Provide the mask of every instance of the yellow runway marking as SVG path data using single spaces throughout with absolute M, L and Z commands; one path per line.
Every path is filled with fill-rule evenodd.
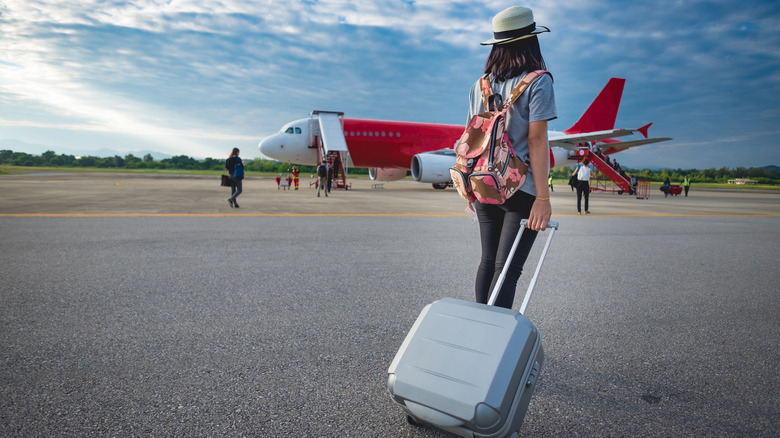
M 34 218 L 38 217 L 49 218 L 96 218 L 167 217 L 173 218 L 192 217 L 465 217 L 465 215 L 458 213 L 431 213 L 427 214 L 413 213 L 341 213 L 337 214 L 317 213 L 239 213 L 235 214 L 225 213 L 91 213 L 27 213 L 8 214 L 0 214 L 0 217 L 15 218 Z M 581 217 L 584 221 L 589 217 L 623 217 L 630 218 L 697 217 L 701 218 L 710 217 L 740 217 L 751 218 L 780 217 L 780 214 L 655 214 L 593 214 Z M 579 217 L 575 214 L 554 215 L 553 219 L 560 217 Z
M 140 213 L 66 213 L 59 214 L 55 213 L 43 213 L 23 214 L 0 214 L 0 217 L 47 217 L 56 218 L 60 217 L 65 218 L 70 217 L 74 218 L 101 217 L 456 217 L 465 216 L 461 214 L 416 214 L 390 213 L 386 214 L 380 213 L 373 214 L 349 213 L 334 214 L 316 213 L 309 214 L 303 213 L 240 213 L 236 214 L 218 213 L 211 214 L 207 213 Z
M 683 214 L 661 213 L 655 214 L 592 214 L 584 216 L 579 216 L 584 218 L 591 217 L 636 217 L 640 218 L 665 217 L 780 217 L 780 214 Z M 575 214 L 564 214 L 560 215 L 554 215 L 553 218 L 558 217 L 579 217 Z

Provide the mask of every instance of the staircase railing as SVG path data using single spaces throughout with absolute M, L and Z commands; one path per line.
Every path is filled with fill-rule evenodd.
M 631 185 L 629 180 L 623 176 L 609 164 L 597 154 L 591 151 L 586 149 L 582 157 L 589 156 L 590 161 L 594 166 L 597 169 L 618 186 L 619 189 L 626 193 L 629 193 Z

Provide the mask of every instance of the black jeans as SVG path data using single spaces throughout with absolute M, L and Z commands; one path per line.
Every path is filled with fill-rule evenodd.
M 480 303 L 487 303 L 490 295 L 507 261 L 513 243 L 519 230 L 521 220 L 529 217 L 535 197 L 522 191 L 518 191 L 502 205 L 495 205 L 476 203 L 476 211 L 479 221 L 482 253 L 475 284 L 476 301 Z M 536 238 L 537 232 L 526 229 L 511 262 L 497 299 L 495 305 L 500 307 L 511 308 L 514 301 L 516 285 L 521 273 L 524 264 Z
M 589 181 L 578 181 L 577 190 L 577 209 L 578 213 L 582 211 L 581 208 L 581 202 L 583 195 L 585 200 L 584 205 L 586 213 L 589 209 Z

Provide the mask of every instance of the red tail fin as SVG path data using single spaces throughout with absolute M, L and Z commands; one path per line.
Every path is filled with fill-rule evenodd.
M 612 77 L 596 98 L 573 126 L 562 132 L 569 134 L 580 133 L 613 129 L 616 121 L 617 113 L 620 103 L 625 82 L 625 79 Z

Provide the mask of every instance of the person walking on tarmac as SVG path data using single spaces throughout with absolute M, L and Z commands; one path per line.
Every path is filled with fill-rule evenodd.
M 481 246 L 481 257 L 475 281 L 476 302 L 487 303 L 492 287 L 496 285 L 505 265 L 509 264 L 506 277 L 499 291 L 495 305 L 506 308 L 512 307 L 519 278 L 538 231 L 545 230 L 552 213 L 548 186 L 549 160 L 547 131 L 548 121 L 557 118 L 552 76 L 544 72 L 535 79 L 508 110 L 506 120 L 506 133 L 517 156 L 530 162 L 526 180 L 522 185 L 503 205 L 474 202 L 468 205 L 474 209 L 478 217 Z M 536 35 L 550 29 L 535 24 L 531 9 L 523 7 L 511 7 L 498 13 L 492 20 L 494 38 L 481 44 L 493 46 L 482 73 L 489 79 L 490 89 L 508 100 L 510 93 L 527 74 L 536 70 L 547 70 Z M 485 111 L 481 77 L 472 86 L 469 96 L 468 120 Z M 523 218 L 528 219 L 527 228 L 511 261 L 508 257 Z
M 294 184 L 294 187 L 296 191 L 299 189 L 299 171 L 297 167 L 293 167 L 292 172 Z
M 331 193 L 332 184 L 334 177 L 334 171 L 332 161 L 329 161 L 328 166 L 327 187 L 327 193 Z
M 589 157 L 584 157 L 579 167 L 571 174 L 577 178 L 577 214 L 582 216 L 581 202 L 584 195 L 585 215 L 590 214 L 589 209 L 589 182 L 591 174 L 591 170 L 589 166 L 590 162 Z
M 317 197 L 320 197 L 320 190 L 323 190 L 325 192 L 325 196 L 328 197 L 327 184 L 328 172 L 328 168 L 327 164 L 324 159 L 321 164 L 317 168 L 318 185 L 317 186 Z
M 688 196 L 688 192 L 690 187 L 690 178 L 689 176 L 685 176 L 683 180 L 682 185 L 684 190 L 685 196 L 686 197 Z
M 242 181 L 244 178 L 244 166 L 239 154 L 239 148 L 233 148 L 229 157 L 226 161 L 225 167 L 228 172 L 231 183 L 231 196 L 227 201 L 231 208 L 240 208 L 237 202 L 237 198 L 242 192 Z
M 333 172 L 334 176 L 333 177 L 334 179 L 338 179 L 341 166 L 341 161 L 338 154 L 337 154 L 333 163 Z

